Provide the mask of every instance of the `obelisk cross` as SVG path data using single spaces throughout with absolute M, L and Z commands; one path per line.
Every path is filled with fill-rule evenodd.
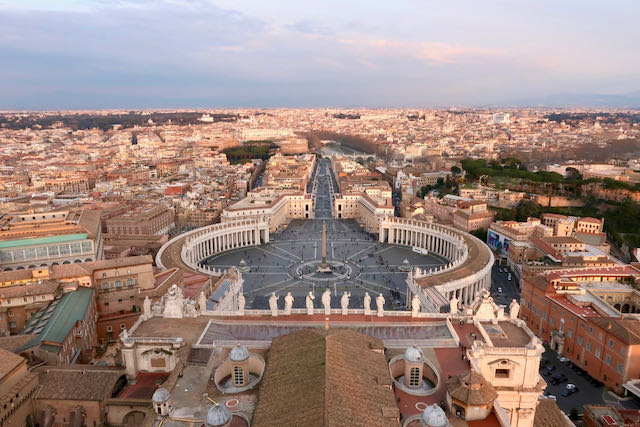
M 327 268 L 326 259 L 326 224 L 323 220 L 322 237 L 322 269 L 326 269 Z

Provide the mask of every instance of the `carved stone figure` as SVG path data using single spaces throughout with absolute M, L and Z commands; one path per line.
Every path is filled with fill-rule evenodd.
M 164 307 L 163 317 L 168 318 L 184 318 L 184 298 L 181 290 L 178 286 L 173 284 L 165 295 L 164 300 L 165 300 Z
M 510 305 L 510 310 L 509 314 L 511 319 L 517 319 L 518 317 L 519 312 L 520 308 L 520 304 L 514 299 L 513 299 Z
M 271 315 L 275 317 L 278 316 L 278 307 L 277 302 L 280 296 L 276 296 L 274 292 L 273 291 L 269 299 L 269 306 L 271 311 Z
M 143 313 L 144 315 L 147 320 L 151 318 L 152 317 L 151 308 L 151 302 L 150 297 L 146 296 L 143 302 Z
M 365 292 L 363 303 L 364 310 L 364 314 L 366 315 L 370 315 L 371 313 L 371 297 L 368 292 Z
M 309 315 L 313 315 L 314 313 L 314 302 L 315 297 L 311 291 L 310 290 L 308 294 L 306 297 L 306 304 L 307 314 Z
M 411 304 L 412 317 L 417 317 L 417 316 L 420 311 L 421 303 L 419 297 L 415 294 L 412 299 Z
M 349 300 L 351 295 L 348 291 L 344 291 L 342 298 L 341 296 L 341 301 L 342 315 L 347 315 L 348 313 Z
M 292 306 L 294 301 L 294 297 L 292 296 L 290 292 L 288 292 L 284 299 L 285 303 L 285 305 L 284 310 L 286 315 L 290 315 L 291 314 Z
M 238 311 L 243 314 L 244 314 L 245 306 L 245 298 L 242 292 L 240 292 L 237 297 L 238 299 Z
M 378 294 L 380 295 L 376 298 L 377 312 L 377 316 L 379 317 L 383 317 L 384 315 L 384 309 L 385 299 L 382 294 Z
M 327 288 L 322 295 L 322 298 L 321 298 L 325 313 L 325 315 L 329 315 L 331 312 L 330 301 L 331 303 L 331 291 Z
M 206 302 L 207 304 L 205 293 L 203 292 L 202 291 L 199 295 L 198 303 L 201 314 L 205 312 L 207 309 Z
M 458 307 L 459 301 L 456 297 L 455 294 L 452 299 L 450 301 L 450 313 L 454 315 L 456 315 L 458 312 Z

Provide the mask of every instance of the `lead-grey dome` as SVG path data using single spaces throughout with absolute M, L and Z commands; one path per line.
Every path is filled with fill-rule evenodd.
M 231 420 L 232 416 L 231 412 L 225 405 L 221 405 L 216 403 L 216 404 L 210 407 L 207 413 L 205 424 L 208 427 L 214 427 L 223 426 L 227 424 Z
M 161 403 L 165 402 L 169 399 L 170 395 L 167 389 L 166 389 L 162 387 L 160 388 L 159 388 L 153 393 L 152 397 L 152 401 L 155 403 Z
M 427 406 L 421 415 L 422 422 L 429 427 L 446 427 L 448 424 L 448 420 L 445 413 L 441 407 L 436 404 L 432 404 L 434 405 Z
M 245 346 L 238 344 L 232 348 L 232 349 L 229 356 L 230 360 L 237 362 L 240 362 L 248 359 L 250 355 L 249 352 Z
M 423 362 L 424 360 L 424 356 L 422 352 L 419 348 L 415 346 L 412 346 L 407 348 L 405 352 L 403 357 L 405 361 L 414 362 Z

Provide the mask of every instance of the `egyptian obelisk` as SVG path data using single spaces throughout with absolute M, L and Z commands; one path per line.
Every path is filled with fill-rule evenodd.
M 316 272 L 321 273 L 331 273 L 332 270 L 330 266 L 327 264 L 326 259 L 327 242 L 326 241 L 326 224 L 323 220 L 322 235 L 322 245 L 321 249 L 322 253 L 322 260 L 321 265 L 316 270 Z
M 326 224 L 323 220 L 322 237 L 322 263 L 321 267 L 324 271 L 325 270 L 327 269 L 326 258 Z

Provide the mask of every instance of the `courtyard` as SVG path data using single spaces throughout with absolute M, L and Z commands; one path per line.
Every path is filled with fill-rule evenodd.
M 270 242 L 259 246 L 242 248 L 215 255 L 204 262 L 208 265 L 217 268 L 241 267 L 244 283 L 243 290 L 248 308 L 259 309 L 268 309 L 268 299 L 272 292 L 280 296 L 279 305 L 289 291 L 295 299 L 293 308 L 304 308 L 306 295 L 311 291 L 316 298 L 315 307 L 321 307 L 320 296 L 328 288 L 331 292 L 331 307 L 340 308 L 340 299 L 345 291 L 351 293 L 350 308 L 362 308 L 364 293 L 369 292 L 373 302 L 379 293 L 385 297 L 385 310 L 405 309 L 406 291 L 407 265 L 402 263 L 407 260 L 409 267 L 419 267 L 426 270 L 446 264 L 447 260 L 434 254 L 424 255 L 414 252 L 411 248 L 378 242 L 377 237 L 364 231 L 355 220 L 341 220 L 326 218 L 309 220 L 293 220 L 281 231 L 270 236 Z M 327 229 L 327 263 L 331 268 L 331 273 L 316 272 L 322 261 L 322 228 L 324 222 Z

